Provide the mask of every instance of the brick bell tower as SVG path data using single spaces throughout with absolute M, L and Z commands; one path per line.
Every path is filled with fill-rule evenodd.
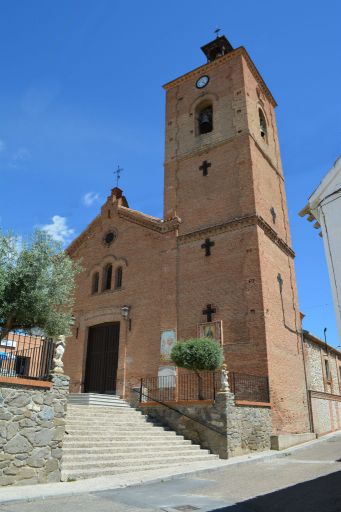
M 231 371 L 269 376 L 272 413 L 274 432 L 304 432 L 309 430 L 306 386 L 300 333 L 301 329 L 297 296 L 294 265 L 294 254 L 291 247 L 285 192 L 274 109 L 277 104 L 244 47 L 235 48 L 222 36 L 202 47 L 207 63 L 166 84 L 166 121 L 164 218 L 180 217 L 181 221 L 176 242 L 174 261 L 174 318 L 178 339 L 185 339 L 196 335 L 199 324 L 210 319 L 222 321 L 225 361 Z M 207 305 L 213 311 L 207 315 Z

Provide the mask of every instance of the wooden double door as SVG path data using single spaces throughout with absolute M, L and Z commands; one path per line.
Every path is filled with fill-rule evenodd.
M 84 387 L 84 392 L 115 394 L 116 390 L 116 384 L 118 361 L 120 322 L 102 324 L 90 327 L 89 329 Z

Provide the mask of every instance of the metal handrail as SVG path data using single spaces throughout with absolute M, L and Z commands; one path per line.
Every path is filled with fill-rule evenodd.
M 185 417 L 211 430 L 218 434 L 224 436 L 224 437 L 227 435 L 216 428 L 185 413 L 182 412 L 176 408 L 171 406 L 165 402 L 156 399 L 143 392 L 141 388 L 138 392 L 135 388 L 131 388 L 129 389 L 135 393 L 139 393 L 140 398 L 143 396 L 148 398 L 152 401 L 162 405 L 168 408 L 169 409 L 174 411 L 180 415 Z M 140 399 L 139 403 L 143 403 Z

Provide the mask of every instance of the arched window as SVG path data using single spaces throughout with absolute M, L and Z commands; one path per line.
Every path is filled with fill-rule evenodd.
M 111 264 L 107 264 L 104 270 L 104 278 L 103 282 L 104 286 L 104 290 L 109 290 L 111 289 L 112 279 L 112 266 Z
M 261 137 L 265 140 L 267 140 L 267 126 L 265 116 L 262 110 L 260 108 L 259 110 L 259 121 L 260 131 Z
M 206 104 L 203 106 L 199 107 L 197 115 L 197 120 L 198 126 L 197 133 L 200 134 L 205 134 L 211 132 L 213 129 L 213 108 L 211 104 Z
M 122 267 L 118 267 L 116 270 L 115 277 L 115 288 L 117 289 L 122 287 L 122 281 L 123 271 Z
M 91 290 L 92 294 L 98 293 L 99 289 L 99 272 L 95 272 L 92 277 L 92 281 Z

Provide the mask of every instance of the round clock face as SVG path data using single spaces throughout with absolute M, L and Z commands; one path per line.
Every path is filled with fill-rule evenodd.
M 109 245 L 114 242 L 117 237 L 117 233 L 114 231 L 110 231 L 106 233 L 103 239 L 103 242 L 107 245 Z
M 201 88 L 205 87 L 208 84 L 209 80 L 209 76 L 205 75 L 198 79 L 196 83 L 196 87 L 200 89 Z

